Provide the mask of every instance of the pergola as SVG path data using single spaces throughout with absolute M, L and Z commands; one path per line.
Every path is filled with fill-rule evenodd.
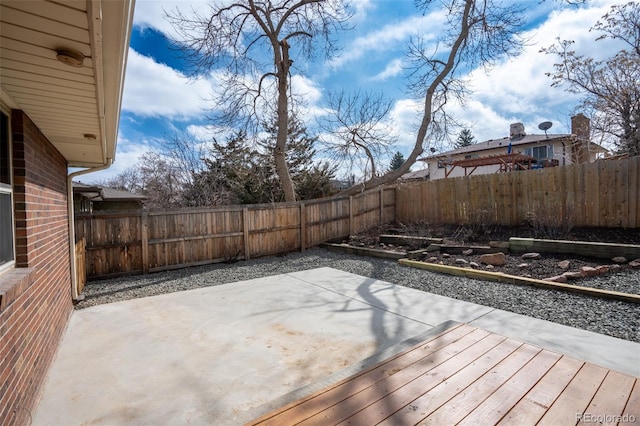
M 503 154 L 474 158 L 453 161 L 447 164 L 451 166 L 449 169 L 445 163 L 445 178 L 449 177 L 450 173 L 457 167 L 464 168 L 465 176 L 471 175 L 479 166 L 500 165 L 498 172 L 496 173 L 508 172 L 516 170 L 528 170 L 532 168 L 532 164 L 537 162 L 535 157 L 530 156 L 519 153 L 510 153 L 508 154 Z

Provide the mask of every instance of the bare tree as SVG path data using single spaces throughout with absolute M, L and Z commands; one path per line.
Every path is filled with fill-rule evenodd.
M 141 192 L 147 196 L 146 206 L 153 208 L 171 208 L 180 206 L 180 193 L 182 189 L 177 176 L 177 169 L 167 161 L 167 158 L 156 152 L 148 152 L 141 157 L 139 169 L 143 187 Z
M 604 140 L 611 140 L 619 152 L 634 155 L 640 155 L 640 87 L 638 83 L 640 79 L 640 4 L 633 2 L 621 5 L 614 5 L 591 30 L 602 33 L 596 40 L 611 38 L 621 40 L 629 50 L 623 49 L 608 59 L 601 61 L 578 54 L 572 49 L 573 40 L 558 40 L 558 44 L 542 49 L 544 53 L 556 55 L 561 61 L 554 66 L 554 71 L 546 74 L 553 79 L 552 87 L 564 87 L 567 91 L 583 95 L 583 100 L 577 108 L 592 116 L 592 130 Z
M 364 157 L 363 175 L 366 180 L 368 173 L 371 180 L 379 175 L 377 165 L 383 156 L 389 153 L 389 148 L 396 142 L 397 137 L 392 126 L 385 121 L 392 107 L 392 102 L 384 98 L 382 93 L 376 94 L 369 92 L 364 93 L 359 91 L 348 93 L 342 91 L 336 94 L 329 94 L 327 114 L 319 120 L 320 127 L 327 133 L 320 139 L 325 148 L 324 152 L 339 164 L 350 163 L 350 170 Z
M 298 43 L 300 55 L 310 57 L 322 46 L 328 57 L 336 50 L 331 35 L 336 31 L 346 29 L 346 24 L 351 15 L 346 3 L 340 0 L 242 0 L 230 3 L 214 3 L 207 17 L 194 12 L 188 17 L 177 10 L 168 13 L 167 17 L 179 35 L 178 43 L 188 63 L 192 65 L 192 77 L 211 70 L 222 69 L 219 75 L 221 89 L 214 99 L 221 111 L 213 117 L 219 123 L 236 127 L 241 126 L 246 130 L 257 131 L 266 114 L 276 110 L 278 131 L 274 157 L 277 173 L 287 201 L 295 201 L 295 189 L 286 162 L 287 127 L 293 106 L 290 90 L 290 79 L 294 56 L 290 43 Z
M 130 167 L 110 178 L 96 181 L 95 184 L 102 187 L 124 190 L 135 193 L 140 191 L 142 187 L 141 184 L 141 179 L 139 171 L 137 167 Z
M 448 26 L 437 43 L 429 43 L 423 39 L 417 38 L 411 41 L 408 54 L 410 81 L 409 87 L 414 93 L 423 96 L 422 118 L 417 133 L 415 144 L 406 161 L 402 166 L 379 177 L 375 177 L 356 187 L 343 191 L 343 193 L 353 193 L 393 181 L 407 172 L 424 150 L 425 141 L 428 135 L 435 137 L 440 133 L 448 131 L 447 126 L 450 119 L 445 107 L 450 97 L 463 97 L 466 92 L 461 75 L 478 66 L 488 67 L 506 55 L 513 55 L 521 52 L 523 41 L 517 34 L 523 26 L 522 13 L 518 4 L 503 3 L 491 0 L 417 0 L 417 7 L 425 13 L 436 4 L 447 10 Z

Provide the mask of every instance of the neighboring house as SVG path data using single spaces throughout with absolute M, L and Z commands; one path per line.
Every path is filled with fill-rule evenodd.
M 132 193 L 127 191 L 97 186 L 91 186 L 76 182 L 73 182 L 73 190 L 74 210 L 77 212 L 87 212 L 111 210 L 135 210 L 143 208 L 143 202 L 146 198 L 145 196 Z
M 509 137 L 486 141 L 446 152 L 436 154 L 425 159 L 431 180 L 475 174 L 485 174 L 526 169 L 559 166 L 593 161 L 608 151 L 590 140 L 590 120 L 581 113 L 571 118 L 572 127 L 571 134 L 535 134 L 527 135 L 523 125 L 519 123 L 512 124 Z
M 81 0 L 45 1 L 2 0 L 0 4 L 0 373 L 0 425 L 28 425 L 48 370 L 73 309 L 73 300 L 78 298 L 74 249 L 72 176 L 109 166 L 114 157 L 125 69 L 134 9 L 134 0 Z M 68 167 L 85 169 L 69 175 Z
M 421 169 L 423 170 L 419 170 L 411 172 L 406 173 L 399 178 L 399 180 L 404 181 L 420 181 L 429 180 L 429 170 L 427 169 Z

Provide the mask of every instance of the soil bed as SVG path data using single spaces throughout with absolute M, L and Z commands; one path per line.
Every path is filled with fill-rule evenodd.
M 581 272 L 583 267 L 594 268 L 606 266 L 606 272 L 601 274 L 595 279 L 591 277 L 572 278 L 567 283 L 598 288 L 606 287 L 613 290 L 634 294 L 640 294 L 640 288 L 634 285 L 630 286 L 623 283 L 617 284 L 616 277 L 622 278 L 626 274 L 640 274 L 640 270 L 635 270 L 626 263 L 616 263 L 610 260 L 574 255 L 550 254 L 541 253 L 538 259 L 524 259 L 521 253 L 510 253 L 505 249 L 506 264 L 499 266 L 490 266 L 482 263 L 480 254 L 450 254 L 438 251 L 422 253 L 411 257 L 415 260 L 444 265 L 485 270 L 523 277 L 543 279 L 559 276 L 566 272 Z M 426 248 L 425 244 L 412 244 L 404 245 L 380 243 L 380 235 L 390 234 L 436 238 L 442 238 L 445 245 L 485 246 L 491 241 L 507 241 L 511 237 L 536 238 L 550 238 L 550 235 L 541 235 L 528 227 L 512 228 L 496 227 L 490 228 L 433 226 L 417 224 L 412 226 L 394 225 L 385 225 L 351 237 L 342 242 L 357 247 L 363 247 L 396 252 L 400 251 L 409 252 Z M 640 244 L 640 232 L 636 230 L 626 230 L 598 228 L 596 229 L 581 229 L 561 234 L 555 239 L 626 244 Z M 560 265 L 564 261 L 568 261 L 568 265 Z

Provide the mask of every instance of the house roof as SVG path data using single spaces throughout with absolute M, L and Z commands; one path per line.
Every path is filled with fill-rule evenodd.
M 79 194 L 93 201 L 141 201 L 146 199 L 147 197 L 143 195 L 133 193 L 128 191 L 96 186 L 92 186 L 76 182 L 73 182 L 73 190 L 74 194 Z
M 436 154 L 429 158 L 439 158 L 445 156 L 451 156 L 495 149 L 503 147 L 506 149 L 509 146 L 510 138 L 508 137 L 497 139 L 492 139 L 482 142 L 456 149 Z M 543 135 L 532 134 L 511 140 L 512 147 L 529 144 L 537 143 L 547 141 L 558 141 L 561 139 L 569 139 L 573 135 L 567 134 L 557 134 Z
M 35 1 L 3 0 L 0 6 L 0 95 L 8 107 L 24 111 L 40 130 L 61 153 L 72 167 L 90 167 L 109 164 L 115 153 L 125 69 L 133 18 L 135 0 Z M 77 66 L 71 66 L 67 63 L 75 62 Z
M 429 177 L 429 170 L 427 169 L 421 169 L 423 170 L 412 171 L 414 172 L 409 172 L 403 175 L 398 179 L 402 180 L 410 180 L 421 179 L 425 179 Z

